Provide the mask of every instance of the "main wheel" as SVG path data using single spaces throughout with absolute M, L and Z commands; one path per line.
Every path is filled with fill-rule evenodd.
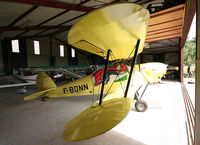
M 27 93 L 27 91 L 24 87 L 23 89 L 19 89 L 18 92 L 18 94 L 23 94 Z
M 146 102 L 141 100 L 138 100 L 135 104 L 135 109 L 139 112 L 145 112 L 147 110 L 148 106 Z

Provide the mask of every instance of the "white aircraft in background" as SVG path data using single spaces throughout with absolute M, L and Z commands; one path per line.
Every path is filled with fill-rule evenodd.
M 31 85 L 35 85 L 36 84 L 36 80 L 37 74 L 31 74 L 30 72 L 26 71 L 27 72 L 23 71 L 18 71 L 14 70 L 13 73 L 13 75 L 1 77 L 0 80 L 0 89 L 4 88 L 17 87 L 23 87 L 23 88 L 18 90 L 17 92 L 21 94 L 23 94 L 27 92 L 26 87 Z

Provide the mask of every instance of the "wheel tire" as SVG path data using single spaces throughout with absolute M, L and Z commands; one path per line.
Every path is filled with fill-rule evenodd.
M 135 104 L 135 109 L 139 112 L 145 112 L 147 110 L 148 106 L 146 102 L 141 100 L 138 100 Z
M 18 92 L 18 94 L 23 94 L 27 93 L 27 90 L 23 88 L 24 89 L 19 89 Z

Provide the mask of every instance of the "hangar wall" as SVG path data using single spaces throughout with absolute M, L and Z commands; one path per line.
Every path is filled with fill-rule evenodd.
M 68 45 L 64 44 L 64 45 L 57 41 L 58 40 L 51 39 L 51 44 L 49 38 L 43 38 L 37 39 L 39 38 L 35 39 L 26 39 L 24 45 L 19 45 L 20 49 L 21 50 L 22 50 L 26 49 L 25 54 L 27 59 L 27 67 L 42 66 L 50 66 L 50 62 L 52 65 L 52 60 L 53 62 L 53 66 L 68 66 L 69 64 L 69 53 L 68 49 L 71 49 Z M 12 68 L 13 64 L 9 64 L 13 61 L 10 60 L 6 60 L 8 65 L 9 66 L 4 66 L 3 58 L 2 45 L 2 41 L 0 41 L 0 75 L 11 74 L 12 72 Z M 78 62 L 77 66 L 78 65 L 90 65 L 94 63 L 92 62 L 98 62 L 98 60 L 99 58 L 94 57 L 90 57 L 89 55 L 82 53 L 77 53 L 76 51 L 77 56 L 76 58 Z M 34 40 L 35 40 L 39 41 L 40 49 L 40 55 L 38 55 L 34 54 Z M 11 40 L 3 40 L 7 43 L 4 44 L 5 49 L 8 49 L 9 51 L 9 56 L 10 54 L 12 57 L 13 53 L 11 51 Z M 60 45 L 63 45 L 64 47 L 64 57 L 61 57 L 60 54 Z M 93 58 L 96 60 L 94 61 L 91 59 L 89 58 Z M 22 52 L 20 50 L 19 56 Z M 8 70 L 8 72 L 3 72 L 6 70 Z M 8 55 L 8 54 L 3 54 L 6 56 Z M 8 59 L 12 58 L 10 57 L 6 58 Z M 96 64 L 100 64 L 102 63 L 98 63 Z M 26 59 L 24 60 L 25 62 L 26 60 Z
M 0 42 L 0 75 L 3 75 L 4 73 L 4 71 L 3 66 L 4 68 L 3 63 L 3 56 L 2 52 L 1 41 Z
M 155 55 L 156 54 L 142 54 L 140 58 L 140 62 L 142 63 L 153 62 L 162 62 L 168 65 L 173 70 L 169 70 L 174 73 L 170 74 L 169 74 L 165 77 L 171 79 L 178 79 L 180 74 L 179 75 L 179 70 L 175 69 L 178 68 L 179 68 L 179 62 L 180 64 L 179 60 L 180 62 L 179 57 L 179 53 L 177 52 L 167 52 L 158 54 L 157 53 L 158 57 L 160 55 L 161 59 L 162 57 L 164 58 L 160 60 L 162 61 L 157 61 Z
M 50 39 L 48 38 L 44 38 L 42 39 L 37 39 L 40 43 L 40 47 L 41 53 L 40 55 L 36 55 L 34 54 L 33 41 L 32 39 L 28 39 L 27 42 L 27 51 L 28 63 L 28 67 L 39 66 L 49 66 L 51 54 L 50 49 L 52 47 L 52 56 L 56 57 L 55 58 L 55 66 L 68 66 L 69 64 L 69 59 L 68 59 L 70 51 L 68 51 L 68 49 L 72 49 L 66 45 L 64 45 L 64 57 L 60 57 L 60 50 L 59 45 L 63 45 L 56 41 L 57 40 L 52 39 L 52 45 L 51 47 L 50 44 Z M 93 64 L 92 60 L 88 56 L 83 54 L 84 53 L 75 53 L 78 54 L 77 60 L 78 58 L 78 64 L 79 66 L 84 65 L 89 65 Z M 95 57 L 95 62 L 97 62 L 97 64 L 101 63 L 97 61 L 100 59 L 96 58 Z
M 177 53 L 165 53 L 165 60 L 166 64 L 170 65 L 171 66 L 179 66 L 179 54 Z
M 89 56 L 85 55 L 84 55 L 80 53 L 78 53 L 78 59 L 79 63 L 78 64 L 79 66 L 84 65 L 102 65 L 106 64 L 104 63 L 104 59 L 99 56 L 93 55 L 87 55 Z
M 51 53 L 50 50 L 50 43 L 49 38 L 44 38 L 42 39 L 37 39 L 40 43 L 40 55 L 35 55 L 34 52 L 34 48 L 33 41 L 32 39 L 28 39 L 27 42 L 27 51 L 28 63 L 28 67 L 39 66 L 49 66 L 50 62 Z M 68 65 L 67 52 L 67 48 L 68 47 L 64 46 L 64 57 L 60 57 L 60 50 L 59 45 L 62 45 L 56 42 L 57 41 L 52 40 L 52 56 L 56 57 L 55 58 L 55 66 L 64 66 Z
M 141 63 L 153 62 L 153 55 L 141 55 Z
M 169 65 L 173 65 L 174 67 L 174 65 L 178 66 L 179 62 L 179 54 L 175 52 L 173 53 L 163 53 L 164 55 L 164 63 Z M 156 54 L 142 54 L 141 57 L 141 63 L 154 62 L 156 62 L 156 60 L 154 60 L 154 55 Z
M 89 61 L 87 56 L 80 53 L 78 53 L 78 62 L 80 63 L 77 63 L 81 66 L 82 65 L 90 65 L 91 63 Z

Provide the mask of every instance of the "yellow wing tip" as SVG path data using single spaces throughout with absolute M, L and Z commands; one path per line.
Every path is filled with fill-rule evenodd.
M 41 95 L 37 95 L 37 93 L 24 97 L 24 101 L 27 101 L 35 99 Z

